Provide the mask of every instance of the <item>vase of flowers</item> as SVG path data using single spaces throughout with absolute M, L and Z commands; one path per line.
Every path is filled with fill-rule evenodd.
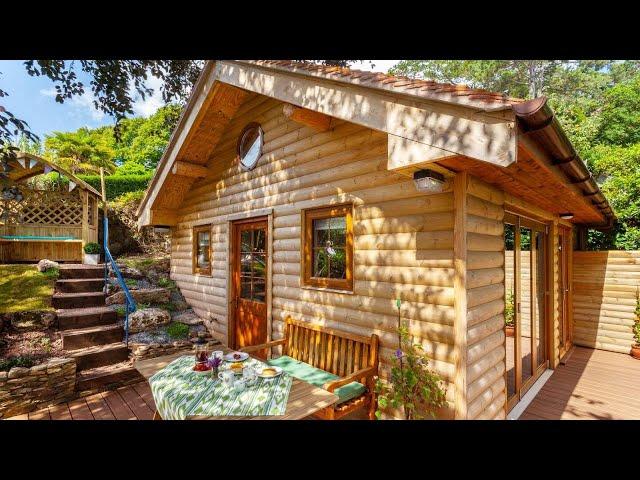
M 377 378 L 375 391 L 378 395 L 378 407 L 376 413 L 377 419 L 381 418 L 382 410 L 388 407 L 402 409 L 406 420 L 423 419 L 436 416 L 437 410 L 445 405 L 445 391 L 442 379 L 428 367 L 428 360 L 421 345 L 414 342 L 407 326 L 401 321 L 401 302 L 398 298 L 396 304 L 398 311 L 398 347 L 391 357 L 392 366 L 390 377 L 386 382 Z
M 213 355 L 207 359 L 207 365 L 211 370 L 211 374 L 212 378 L 216 379 L 218 378 L 219 368 L 222 362 L 222 358 L 221 358 L 217 356 Z

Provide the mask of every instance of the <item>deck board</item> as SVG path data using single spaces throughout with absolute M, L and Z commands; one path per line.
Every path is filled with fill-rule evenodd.
M 567 364 L 558 366 L 553 374 L 521 416 L 521 420 L 560 419 L 640 419 L 640 361 L 634 359 L 628 355 L 580 347 L 576 347 Z

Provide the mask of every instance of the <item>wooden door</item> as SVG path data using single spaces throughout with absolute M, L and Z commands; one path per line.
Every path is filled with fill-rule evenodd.
M 260 344 L 267 342 L 267 305 L 266 301 L 267 289 L 268 267 L 267 248 L 268 242 L 266 217 L 239 221 L 233 223 L 233 245 L 231 270 L 233 285 L 232 307 L 233 313 L 232 337 L 230 341 L 232 348 L 238 349 L 242 347 Z M 266 351 L 260 351 L 255 354 L 266 359 Z
M 514 214 L 505 214 L 505 260 L 513 263 L 504 266 L 513 272 L 505 286 L 505 312 L 510 309 L 513 320 L 513 333 L 506 337 L 506 354 L 507 410 L 511 410 L 548 366 L 548 351 L 547 347 L 549 327 L 548 322 L 549 314 L 548 267 L 548 228 L 543 224 Z

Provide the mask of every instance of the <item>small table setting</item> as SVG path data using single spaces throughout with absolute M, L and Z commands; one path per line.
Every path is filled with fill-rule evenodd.
M 224 348 L 210 352 L 207 343 L 195 344 L 195 355 L 182 353 L 135 362 L 135 368 L 148 379 L 156 407 L 156 415 L 165 420 L 204 419 L 298 419 L 306 417 L 336 402 L 337 396 L 283 372 L 281 368 L 251 356 L 247 352 L 235 351 Z

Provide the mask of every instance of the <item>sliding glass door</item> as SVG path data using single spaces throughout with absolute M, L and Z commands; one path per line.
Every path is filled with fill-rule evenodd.
M 508 411 L 517 403 L 548 365 L 547 340 L 547 229 L 545 225 L 517 215 L 507 214 L 505 220 L 505 321 L 506 347 L 506 374 L 508 405 Z

